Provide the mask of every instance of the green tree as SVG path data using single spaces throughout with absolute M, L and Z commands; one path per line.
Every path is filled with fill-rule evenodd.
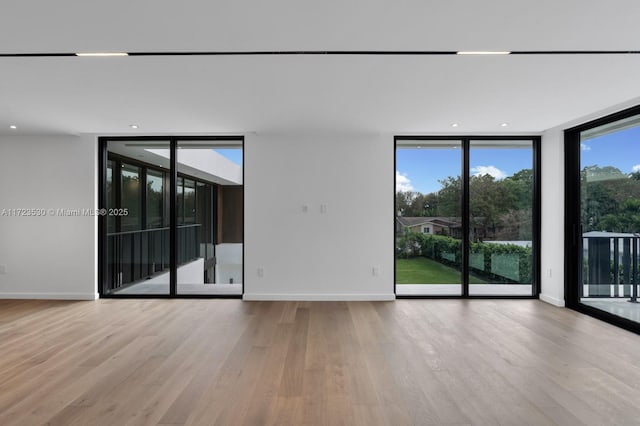
M 450 176 L 447 179 L 439 180 L 441 187 L 437 194 L 438 202 L 438 206 L 437 215 L 445 217 L 459 217 L 461 213 L 462 191 L 461 176 L 454 177 Z
M 640 232 L 640 198 L 629 198 L 623 202 L 618 210 L 615 214 L 611 213 L 604 216 L 601 221 L 602 230 L 612 232 L 635 233 Z
M 410 214 L 411 204 L 413 199 L 417 193 L 410 191 L 398 191 L 395 196 L 396 214 L 402 216 L 411 216 Z
M 508 210 L 526 210 L 532 208 L 533 198 L 533 169 L 523 169 L 501 181 L 505 196 L 506 208 Z
M 509 210 L 508 201 L 509 197 L 504 186 L 502 181 L 498 181 L 492 176 L 488 174 L 472 176 L 469 183 L 470 187 L 470 221 L 472 229 L 472 236 L 474 240 L 482 240 L 486 237 L 495 233 L 499 225 L 499 217 Z
M 470 199 L 472 238 L 477 241 L 489 237 L 510 240 L 530 240 L 532 236 L 533 176 L 533 169 L 523 169 L 509 177 L 499 180 L 488 174 L 471 176 L 470 181 Z M 426 194 L 415 192 L 400 192 L 396 194 L 396 209 L 403 216 L 409 217 L 424 216 L 434 216 L 460 218 L 462 202 L 462 180 L 460 176 L 451 176 L 439 181 L 441 187 L 438 191 Z
M 632 196 L 640 194 L 640 177 L 633 173 L 628 175 L 623 173 L 617 168 L 610 166 L 600 167 L 596 165 L 584 167 L 581 173 L 581 201 L 582 221 L 585 231 L 598 230 L 596 231 L 613 230 L 612 226 L 617 223 L 616 230 L 628 219 L 623 217 L 619 221 L 614 218 L 621 213 L 622 205 Z M 606 216 L 607 222 L 603 222 Z

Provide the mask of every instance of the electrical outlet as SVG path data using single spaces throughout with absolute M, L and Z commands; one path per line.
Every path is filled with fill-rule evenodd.
M 325 204 L 321 204 L 320 207 L 320 211 L 322 214 L 326 214 L 327 212 L 327 205 Z
M 308 213 L 309 207 L 309 206 L 305 204 L 303 205 L 302 206 L 302 212 L 304 213 Z
M 264 269 L 260 267 L 258 268 L 257 269 L 257 276 L 261 278 L 264 277 Z
M 0 274 L 4 275 L 5 274 L 7 273 L 7 266 L 3 264 L 1 265 L 0 266 Z
M 547 270 L 547 277 L 550 278 L 552 277 L 552 270 L 553 269 L 549 268 Z
M 375 265 L 372 269 L 372 275 L 375 276 L 379 276 L 380 274 L 380 268 L 376 266 Z

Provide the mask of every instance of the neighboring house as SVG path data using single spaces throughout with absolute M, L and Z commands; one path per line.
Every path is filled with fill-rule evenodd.
M 437 235 L 444 235 L 458 238 L 461 237 L 461 225 L 458 218 L 436 217 L 396 217 L 396 232 L 402 233 L 406 230 L 417 233 Z
M 396 218 L 396 233 L 400 234 L 404 233 L 405 229 L 410 232 L 435 235 L 441 235 L 448 236 L 459 239 L 463 238 L 462 229 L 460 218 L 450 217 L 404 217 L 400 216 Z M 483 217 L 475 217 L 476 223 L 471 224 L 469 237 L 471 241 L 491 241 L 496 239 L 496 227 L 485 227 L 481 225 Z

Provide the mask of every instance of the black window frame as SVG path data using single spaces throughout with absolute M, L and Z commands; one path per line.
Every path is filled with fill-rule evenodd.
M 581 165 L 581 132 L 609 124 L 634 116 L 640 115 L 640 104 L 578 125 L 564 130 L 564 150 L 565 156 L 564 169 L 565 222 L 564 226 L 565 234 L 564 262 L 565 266 L 564 283 L 565 303 L 566 307 L 609 323 L 640 335 L 640 324 L 630 320 L 584 304 L 580 302 L 579 286 L 582 281 L 582 258 L 581 217 L 581 185 L 580 181 Z
M 393 200 L 394 206 L 394 230 L 396 221 L 396 180 L 397 160 L 396 155 L 399 141 L 426 141 L 435 140 L 460 141 L 462 152 L 462 198 L 461 202 L 463 234 L 462 243 L 462 290 L 460 295 L 397 295 L 396 290 L 396 273 L 395 232 L 392 246 L 394 255 L 393 291 L 397 299 L 539 299 L 541 287 L 540 282 L 541 198 L 541 157 L 540 152 L 541 136 L 536 135 L 409 135 L 396 135 L 393 146 L 394 170 Z M 470 213 L 469 209 L 470 151 L 471 140 L 476 141 L 508 141 L 523 140 L 532 142 L 533 160 L 533 197 L 532 222 L 533 228 L 532 295 L 469 295 L 469 223 Z
M 245 137 L 239 135 L 219 136 L 168 136 L 104 136 L 98 137 L 98 209 L 107 209 L 106 177 L 107 173 L 107 162 L 111 160 L 112 154 L 108 154 L 108 141 L 167 141 L 170 149 L 170 166 L 168 170 L 162 170 L 168 174 L 169 192 L 168 208 L 170 233 L 170 281 L 168 294 L 121 294 L 105 292 L 103 287 L 107 281 L 106 255 L 107 251 L 107 215 L 98 215 L 98 272 L 97 283 L 99 298 L 144 299 L 160 299 L 173 298 L 196 299 L 241 299 L 244 294 L 244 278 L 242 284 L 242 289 L 240 295 L 214 294 L 179 294 L 177 287 L 177 267 L 178 263 L 177 236 L 178 219 L 177 214 L 177 182 L 178 176 L 198 182 L 203 180 L 177 172 L 177 165 L 178 143 L 188 141 L 225 141 L 237 143 L 242 149 L 242 194 L 243 204 L 241 213 L 243 242 L 242 253 L 242 275 L 246 277 L 245 262 L 244 233 L 245 229 L 245 152 L 244 145 Z M 146 163 L 123 157 L 128 164 L 138 164 L 144 171 L 145 177 L 140 179 L 146 182 L 146 166 L 158 171 L 162 169 Z M 142 199 L 143 209 L 142 215 L 146 215 L 146 200 Z M 142 193 L 145 199 L 146 190 L 144 187 Z

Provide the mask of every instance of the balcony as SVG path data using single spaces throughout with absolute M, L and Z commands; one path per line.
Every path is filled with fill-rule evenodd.
M 591 231 L 583 234 L 583 263 L 582 284 L 580 288 L 580 300 L 583 304 L 635 321 L 640 321 L 640 305 L 638 301 L 639 280 L 638 268 L 640 257 L 640 234 L 634 233 L 616 233 Z
M 156 295 L 169 294 L 170 267 L 169 250 L 170 227 L 107 234 L 107 288 L 112 294 L 123 295 Z M 242 294 L 242 244 L 219 244 L 201 243 L 200 238 L 200 224 L 177 226 L 178 276 L 178 284 L 177 293 L 182 294 Z

